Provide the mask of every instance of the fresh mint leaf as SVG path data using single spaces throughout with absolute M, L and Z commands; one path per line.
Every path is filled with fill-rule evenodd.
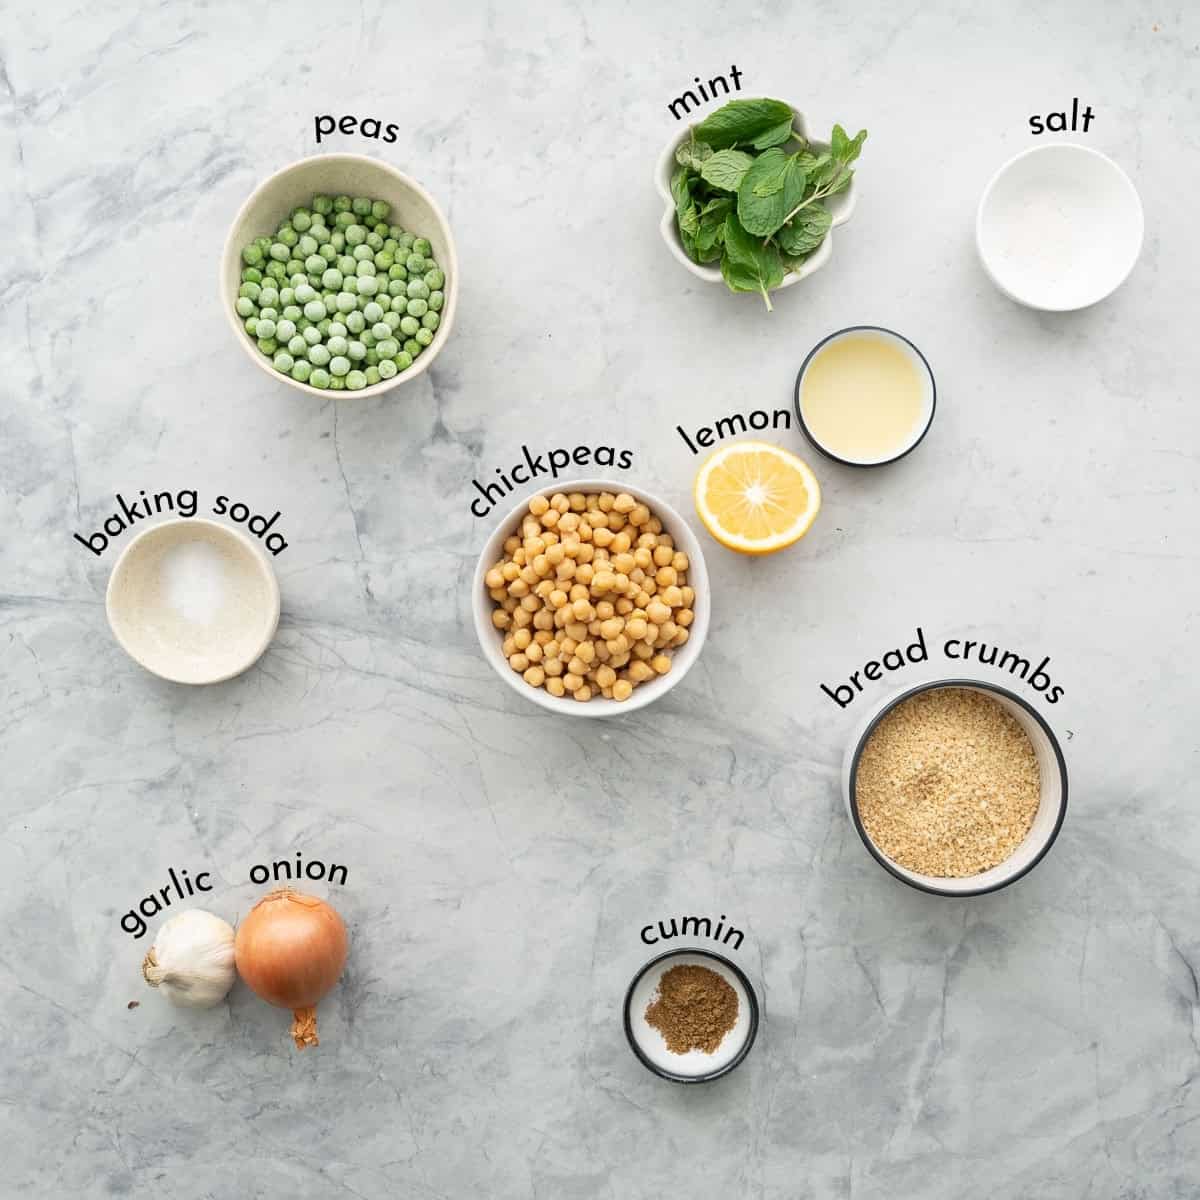
M 717 150 L 729 148 L 737 144 L 752 144 L 755 139 L 779 127 L 785 120 L 790 124 L 793 118 L 791 106 L 779 100 L 765 99 L 736 99 L 727 103 L 694 128 L 694 136 Z
M 700 173 L 703 180 L 712 186 L 728 192 L 736 192 L 744 175 L 755 161 L 751 155 L 737 150 L 725 149 L 716 152 L 703 163 Z
M 759 291 L 768 310 L 772 308 L 768 292 L 782 282 L 784 273 L 778 250 L 772 243 L 764 244 L 744 228 L 732 211 L 725 220 L 725 252 L 722 261 L 722 272 L 729 287 L 736 291 Z
M 769 237 L 782 225 L 789 214 L 803 198 L 807 176 L 795 157 L 775 148 L 766 151 L 758 157 L 743 179 L 738 192 L 738 219 L 748 233 L 762 237 Z
M 710 145 L 696 140 L 693 131 L 692 136 L 677 148 L 675 154 L 676 162 L 681 165 L 690 167 L 698 172 L 705 161 L 715 153 Z
M 750 143 L 754 149 L 763 150 L 784 144 L 793 136 L 792 124 L 793 118 L 790 113 L 788 118 L 752 139 Z
M 681 233 L 693 239 L 698 229 L 698 214 L 691 193 L 691 184 L 688 167 L 680 165 L 674 173 L 671 182 L 671 191 L 675 204 L 678 227 Z
M 834 124 L 831 140 L 830 152 L 832 157 L 839 162 L 847 165 L 853 162 L 858 158 L 867 135 L 867 130 L 861 130 L 853 139 L 849 138 L 842 126 Z
M 823 241 L 831 226 L 832 220 L 831 214 L 818 203 L 801 210 L 792 220 L 780 228 L 775 235 L 775 240 L 784 255 L 792 257 L 807 255 L 817 248 Z
M 704 262 L 713 261 L 720 256 L 724 238 L 725 217 L 733 210 L 733 199 L 728 197 L 707 203 L 700 213 L 699 229 L 696 238 L 696 247 Z

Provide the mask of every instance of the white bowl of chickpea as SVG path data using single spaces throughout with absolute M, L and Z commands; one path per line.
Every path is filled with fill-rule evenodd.
M 482 650 L 499 675 L 522 696 L 550 710 L 584 717 L 607 717 L 629 712 L 655 701 L 679 682 L 699 656 L 710 620 L 710 593 L 701 544 L 682 517 L 661 498 L 613 480 L 583 479 L 558 483 L 553 491 L 531 497 L 506 513 L 482 550 L 474 578 L 473 615 Z

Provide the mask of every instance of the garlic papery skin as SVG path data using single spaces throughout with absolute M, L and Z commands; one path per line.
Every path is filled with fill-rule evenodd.
M 149 985 L 161 990 L 172 1004 L 185 1007 L 209 1008 L 219 1004 L 228 993 L 236 977 L 233 928 L 220 917 L 202 910 L 186 910 L 166 921 L 158 931 L 154 944 L 143 960 L 143 975 Z

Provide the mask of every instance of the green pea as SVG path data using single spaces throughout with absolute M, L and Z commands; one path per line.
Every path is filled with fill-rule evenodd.
M 369 276 L 358 280 L 358 292 L 367 296 L 373 296 L 378 293 L 379 286 L 377 278 Z
M 413 247 L 414 253 L 422 255 L 424 257 L 430 257 L 432 254 L 432 247 L 430 242 L 426 238 L 419 237 L 414 240 Z
M 300 239 L 298 246 L 299 252 L 307 258 L 318 253 L 319 244 L 315 237 L 305 234 Z
M 402 226 L 393 224 L 389 228 L 390 236 L 398 242 L 404 237 L 405 232 Z
M 426 272 L 423 278 L 425 283 L 430 290 L 437 290 L 442 289 L 446 278 L 440 268 L 435 267 Z
M 367 349 L 365 357 L 363 361 L 367 366 L 376 366 L 380 360 L 380 356 L 377 347 L 373 346 Z
M 356 261 L 352 256 L 343 254 L 338 256 L 336 263 L 336 267 L 343 276 L 353 275 L 356 267 Z
M 409 298 L 427 300 L 432 291 L 423 279 L 413 279 L 408 282 L 406 291 Z
M 343 236 L 348 228 L 356 223 L 354 214 L 347 212 L 337 214 L 335 221 L 335 227 Z
M 305 259 L 304 264 L 305 271 L 309 273 L 321 274 L 326 268 L 326 261 L 324 257 L 314 252 Z
M 277 240 L 281 243 L 290 248 L 296 247 L 299 241 L 299 234 L 289 225 L 283 225 L 280 229 L 277 235 Z
M 408 301 L 407 308 L 408 315 L 419 318 L 423 317 L 428 310 L 427 302 L 421 298 L 415 298 Z
M 405 291 L 402 290 L 390 299 L 392 310 L 398 312 L 403 316 L 407 311 L 408 298 Z
M 307 302 L 304 306 L 304 315 L 311 321 L 318 322 L 328 314 L 324 302 L 318 299 L 314 299 Z
M 367 347 L 361 340 L 355 340 L 348 343 L 346 351 L 347 356 L 353 361 L 357 362 L 365 358 Z
M 348 294 L 357 296 L 359 292 L 359 281 L 355 275 L 350 275 L 345 277 L 343 284 L 343 291 Z
M 373 231 L 368 233 L 365 240 L 366 244 L 373 254 L 381 250 L 383 245 L 383 238 L 376 232 Z
M 404 344 L 403 350 L 413 358 L 420 354 L 422 348 L 419 342 L 413 339 L 407 339 Z
M 388 270 L 388 276 L 390 280 L 397 281 L 405 281 L 408 277 L 407 269 L 402 264 L 393 264 Z
M 246 282 L 261 283 L 263 276 L 261 271 L 254 267 L 247 267 L 242 271 L 241 278 L 242 282 Z
M 433 332 L 426 328 L 421 328 L 415 336 L 415 339 L 421 346 L 426 347 L 430 345 L 433 339 Z
M 438 289 L 430 293 L 428 300 L 429 308 L 434 311 L 440 311 L 444 303 L 444 293 Z
M 334 391 L 341 391 L 345 389 L 345 383 L 343 378 L 335 375 L 331 375 L 329 387 Z
M 279 289 L 279 307 L 285 309 L 290 306 L 295 306 L 295 290 L 292 286 Z
M 328 263 L 333 263 L 337 260 L 338 252 L 329 239 L 321 245 L 319 252 L 323 258 Z
M 257 282 L 248 281 L 240 286 L 239 291 L 239 297 L 249 299 L 255 302 L 259 299 L 262 290 Z
M 277 241 L 270 246 L 269 254 L 271 259 L 277 262 L 284 263 L 288 261 L 291 256 L 289 247 L 285 244 Z
M 256 316 L 251 316 L 244 321 L 244 327 L 247 333 L 253 337 L 257 336 L 256 335 L 258 319 Z
M 257 340 L 257 345 L 259 349 L 264 355 L 273 356 L 278 349 L 277 341 L 272 337 L 263 337 L 259 336 Z
M 291 223 L 292 227 L 299 232 L 302 233 L 309 229 L 312 223 L 312 219 L 308 211 L 302 208 L 298 208 L 292 213 Z
M 263 253 L 260 247 L 253 243 L 244 247 L 242 254 L 242 259 L 249 267 L 256 267 L 262 264 L 263 260 Z
M 302 329 L 302 338 L 308 347 L 313 347 L 320 343 L 322 336 L 320 330 L 315 326 L 310 325 Z
M 352 207 L 352 201 L 350 197 L 345 195 L 339 195 L 333 199 L 333 211 L 337 213 L 343 213 L 350 212 Z
M 348 347 L 347 339 L 341 335 L 333 335 L 328 338 L 326 345 L 331 355 L 336 356 L 345 355 Z
M 255 303 L 248 297 L 240 295 L 235 304 L 236 310 L 240 317 L 247 318 L 255 314 L 256 310 Z
M 274 321 L 278 319 L 278 311 L 273 307 L 261 307 L 259 314 L 260 319 L 265 318 Z
M 334 202 L 332 198 L 323 194 L 319 194 L 314 196 L 311 207 L 313 211 L 325 216 L 334 211 Z
M 424 328 L 432 331 L 436 331 L 440 323 L 440 318 L 438 313 L 431 310 L 425 314 L 421 319 L 421 323 Z
M 276 331 L 276 324 L 274 318 L 260 316 L 258 324 L 257 333 L 260 339 L 260 344 L 262 339 L 273 339 Z
M 318 247 L 323 246 L 329 242 L 331 236 L 329 231 L 324 225 L 314 225 L 311 230 L 311 235 L 318 244 Z
M 313 369 L 310 376 L 309 383 L 313 386 L 323 390 L 329 388 L 330 384 L 330 375 L 323 367 L 318 367 Z
M 376 200 L 371 203 L 370 211 L 372 216 L 376 222 L 385 222 L 391 211 L 391 207 L 388 203 L 381 200 Z
M 352 255 L 356 263 L 373 259 L 373 253 L 369 247 L 363 244 L 354 247 L 352 251 Z
M 318 343 L 310 346 L 307 355 L 309 362 L 316 367 L 323 367 L 328 364 L 332 356 L 327 346 Z
M 323 272 L 322 279 L 322 283 L 325 288 L 335 291 L 340 290 L 343 280 L 343 276 L 340 270 L 330 267 Z
M 375 254 L 373 261 L 377 271 L 384 272 L 388 272 L 394 264 L 394 256 L 385 249 Z
M 353 198 L 351 208 L 354 214 L 358 216 L 369 216 L 372 211 L 372 200 L 362 197 Z
M 382 320 L 372 325 L 370 333 L 378 340 L 390 337 L 392 331 L 390 326 Z
M 425 261 L 423 256 L 414 252 L 407 257 L 405 264 L 406 268 L 410 274 L 419 275 L 425 268 Z
M 285 373 L 289 373 L 294 365 L 294 358 L 285 350 L 280 350 L 273 356 L 273 365 L 276 370 Z
M 272 260 L 265 266 L 265 272 L 267 276 L 278 281 L 283 281 L 288 277 L 284 263 L 280 261 Z
M 348 327 L 340 320 L 333 320 L 329 326 L 328 333 L 328 337 L 346 337 L 348 333 Z
M 381 378 L 380 372 L 376 364 L 370 364 L 366 369 L 364 373 L 367 385 L 372 386 L 380 382 Z
M 274 307 L 278 305 L 279 299 L 279 292 L 274 286 L 264 285 L 261 291 L 258 303 L 263 307 Z
M 399 330 L 403 319 L 400 314 L 393 311 L 390 311 L 384 314 L 383 323 L 388 327 L 392 334 Z
M 356 276 L 360 278 L 376 276 L 377 270 L 373 262 L 369 259 L 365 259 L 356 263 Z
M 303 306 L 317 299 L 318 295 L 315 289 L 306 282 L 294 289 L 294 297 L 297 302 Z
M 414 335 L 421 326 L 420 322 L 417 317 L 406 315 L 401 318 L 399 325 L 399 329 L 407 337 Z
M 288 352 L 295 358 L 306 357 L 308 345 L 302 335 L 297 334 L 288 341 L 287 348 Z
M 357 370 L 352 370 L 345 375 L 346 386 L 348 390 L 360 390 L 366 386 L 366 378 L 364 372 Z
M 367 236 L 367 232 L 361 225 L 353 224 L 346 229 L 346 240 L 349 245 L 356 246 L 364 243 Z
M 406 350 L 397 355 L 394 361 L 398 371 L 403 371 L 412 365 L 414 355 Z M 418 354 L 420 349 L 418 344 L 414 343 L 412 344 L 417 347 Z
M 338 254 L 342 253 L 346 245 L 343 232 L 335 231 L 331 236 L 330 243 Z
M 348 358 L 339 354 L 331 359 L 329 365 L 329 369 L 332 376 L 336 377 L 343 377 L 351 370 L 351 364 Z
M 396 340 L 389 337 L 378 342 L 376 348 L 381 358 L 393 358 L 399 353 L 400 347 Z
M 337 311 L 344 314 L 355 310 L 357 303 L 355 296 L 347 291 L 344 291 L 338 294 L 336 305 Z
M 347 314 L 346 323 L 347 328 L 350 333 L 360 334 L 364 331 L 366 322 L 362 312 L 356 311 Z
M 332 323 L 332 318 L 326 317 L 317 323 L 317 328 L 323 338 L 328 336 L 329 334 Z
M 378 365 L 378 371 L 381 378 L 385 380 L 394 378 L 397 373 L 397 364 L 393 361 L 389 359 L 383 359 Z
M 296 327 L 293 321 L 283 319 L 278 319 L 276 326 L 276 331 L 275 335 L 279 341 L 285 343 L 291 340 L 296 334 Z
M 306 269 L 303 260 L 292 258 L 286 265 L 288 276 L 294 279 L 297 275 L 302 278 L 306 277 Z
M 309 381 L 310 375 L 312 368 L 308 362 L 302 360 L 294 363 L 291 372 L 291 377 L 302 383 Z
M 301 308 L 293 303 L 283 308 L 281 315 L 286 319 L 297 323 L 303 319 L 303 313 Z
M 322 291 L 319 297 L 326 306 L 327 313 L 332 312 L 336 310 L 336 302 L 338 293 L 330 291 Z

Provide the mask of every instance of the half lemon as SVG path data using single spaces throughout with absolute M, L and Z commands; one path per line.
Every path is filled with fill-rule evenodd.
M 820 509 L 820 487 L 810 468 L 799 458 L 777 446 L 757 441 L 740 441 L 718 450 L 702 465 L 695 482 L 694 495 L 698 515 L 710 534 L 720 543 L 737 552 L 754 555 L 773 553 L 794 543 L 807 533 Z

